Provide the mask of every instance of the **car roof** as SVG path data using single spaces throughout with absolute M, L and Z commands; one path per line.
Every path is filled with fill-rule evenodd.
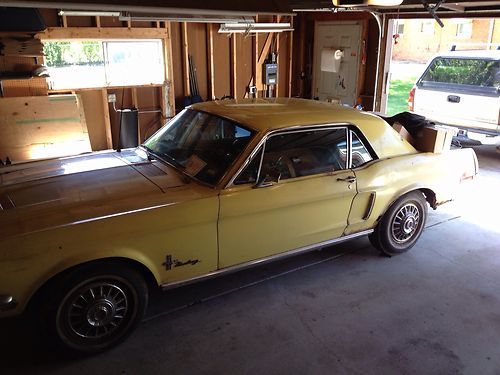
M 266 133 L 270 131 L 275 130 L 307 125 L 344 124 L 353 124 L 357 126 L 369 141 L 379 157 L 387 157 L 415 152 L 414 148 L 405 141 L 382 119 L 374 114 L 343 106 L 326 102 L 294 98 L 277 98 L 267 99 L 260 98 L 254 99 L 211 101 L 193 104 L 190 108 L 206 112 L 230 119 L 240 124 L 262 133 Z
M 451 58 L 449 57 L 462 58 L 477 58 L 496 59 L 500 59 L 500 50 L 457 50 L 455 51 L 450 51 L 437 54 L 434 58 L 439 57 L 446 57 Z
M 363 122 L 377 117 L 371 114 L 357 110 L 352 108 L 326 102 L 311 100 L 292 98 L 278 98 L 266 99 L 261 98 L 253 99 L 211 101 L 194 104 L 191 108 L 203 111 L 227 118 L 258 131 L 265 131 L 302 125 L 311 125 L 341 123 L 363 124 Z

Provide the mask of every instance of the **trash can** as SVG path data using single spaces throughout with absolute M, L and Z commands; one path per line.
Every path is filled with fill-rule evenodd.
M 120 141 L 119 148 L 130 148 L 137 147 L 139 143 L 138 128 L 138 109 L 133 108 L 131 109 L 123 109 L 120 114 L 121 118 L 120 135 Z

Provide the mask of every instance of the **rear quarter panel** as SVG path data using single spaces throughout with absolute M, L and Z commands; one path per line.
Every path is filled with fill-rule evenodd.
M 478 166 L 475 152 L 471 149 L 459 149 L 447 151 L 441 154 L 427 153 L 420 153 L 376 160 L 360 168 L 354 170 L 357 178 L 358 195 L 354 199 L 350 215 L 346 234 L 354 233 L 363 230 L 373 228 L 381 217 L 394 201 L 408 192 L 420 189 L 430 189 L 435 195 L 436 206 L 451 200 L 454 198 L 462 182 L 473 178 L 478 173 Z M 366 215 L 370 209 L 370 197 L 373 193 L 376 196 L 368 219 Z

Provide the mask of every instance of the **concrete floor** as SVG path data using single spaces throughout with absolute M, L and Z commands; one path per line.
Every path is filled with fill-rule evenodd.
M 94 357 L 74 360 L 62 359 L 26 329 L 21 319 L 0 322 L 1 374 L 41 373 L 62 374 L 367 374 L 500 374 L 500 368 L 500 208 L 500 153 L 492 146 L 475 148 L 480 160 L 481 176 L 459 200 L 430 214 L 426 229 L 418 243 L 409 253 L 392 258 L 380 257 L 365 238 L 262 267 L 153 296 L 147 319 L 128 340 L 116 349 Z

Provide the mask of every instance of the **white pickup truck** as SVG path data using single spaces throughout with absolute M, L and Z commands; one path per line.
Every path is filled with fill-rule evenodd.
M 500 70 L 499 66 L 500 56 L 500 50 L 476 50 L 472 51 L 453 51 L 437 55 L 429 61 L 423 74 L 416 82 L 409 95 L 409 106 L 410 110 L 432 121 L 442 123 L 473 132 L 491 135 L 500 135 Z

